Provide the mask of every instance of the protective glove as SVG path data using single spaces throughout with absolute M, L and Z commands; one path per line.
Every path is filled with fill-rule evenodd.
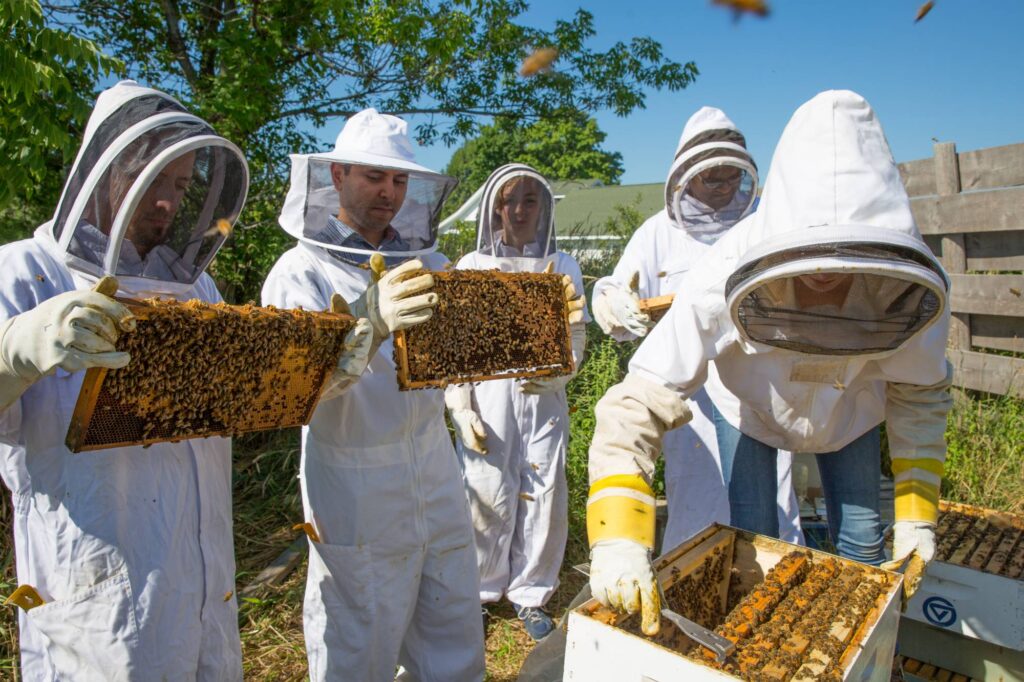
M 128 308 L 110 297 L 118 290 L 117 280 L 112 277 L 103 277 L 93 289 L 67 292 L 44 301 L 31 310 L 12 317 L 0 327 L 0 408 L 7 407 L 35 382 L 59 368 L 72 372 L 92 367 L 122 368 L 130 362 L 130 354 L 114 350 L 119 333 L 132 331 L 136 328 L 135 318 Z
M 353 327 L 347 332 L 337 366 L 324 389 L 320 400 L 330 399 L 339 396 L 359 379 L 369 363 L 374 339 L 373 329 L 368 319 L 360 317 Z M 331 312 L 351 315 L 349 306 L 340 294 L 334 293 L 331 299 Z
M 445 391 L 445 403 L 459 438 L 464 447 L 482 454 L 487 454 L 486 439 L 486 431 L 481 418 L 472 405 L 472 389 L 467 385 L 449 385 Z
M 605 606 L 632 614 L 641 612 L 641 628 L 644 634 L 650 636 L 658 634 L 660 627 L 660 600 L 648 548 L 638 542 L 627 539 L 610 539 L 597 542 L 591 550 L 590 586 L 592 595 Z
M 384 272 L 384 258 L 378 253 L 374 253 L 369 261 L 371 271 L 370 284 L 360 297 L 351 305 L 354 316 L 368 318 L 373 328 L 375 340 L 379 343 L 394 331 L 405 329 L 427 321 L 432 315 L 438 299 L 436 292 L 422 293 L 434 286 L 434 278 L 429 272 L 423 273 L 423 263 L 418 259 L 409 260 L 390 271 Z
M 892 560 L 882 565 L 885 570 L 896 570 L 904 564 L 913 552 L 926 564 L 934 558 L 935 550 L 935 524 L 923 522 L 907 521 L 897 521 L 893 526 L 893 545 Z
M 638 289 L 639 273 L 635 272 L 632 276 L 628 290 L 615 286 L 609 286 L 603 289 L 593 302 L 594 316 L 599 325 L 606 334 L 611 335 L 621 334 L 625 332 L 643 338 L 654 324 L 646 313 L 640 312 Z

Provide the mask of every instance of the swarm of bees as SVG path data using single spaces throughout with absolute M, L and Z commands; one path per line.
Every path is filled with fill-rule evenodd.
M 338 362 L 345 334 L 354 322 L 350 316 L 256 307 L 149 299 L 129 304 L 138 321 L 136 331 L 119 336 L 116 349 L 131 353 L 131 363 L 121 370 L 91 370 L 86 376 L 68 435 L 68 446 L 75 451 L 214 435 L 228 436 L 242 432 L 298 425 L 309 421 L 324 383 Z
M 937 545 L 935 559 L 997 575 L 1018 579 L 1024 578 L 1024 522 L 1018 525 L 1006 522 L 1001 516 L 989 516 L 976 509 L 963 506 L 955 509 L 946 508 L 940 514 L 936 530 Z
M 702 566 L 666 590 L 666 597 L 669 607 L 736 643 L 737 647 L 724 663 L 718 663 L 714 653 L 676 632 L 672 625 L 664 622 L 655 642 L 684 654 L 689 658 L 744 680 L 771 681 L 841 680 L 849 653 L 857 649 L 856 637 L 891 586 L 893 578 L 885 572 L 851 562 L 813 555 L 805 551 L 794 551 L 783 557 L 764 577 L 763 581 L 736 601 L 727 615 L 719 607 L 718 586 L 729 577 L 723 575 L 725 557 L 719 552 L 708 553 Z M 638 634 L 640 624 L 632 619 L 623 625 Z
M 404 390 L 501 378 L 564 375 L 574 370 L 561 274 L 506 273 L 495 271 L 454 270 L 433 273 L 438 302 L 435 312 L 429 321 L 395 334 L 395 360 L 400 388 Z

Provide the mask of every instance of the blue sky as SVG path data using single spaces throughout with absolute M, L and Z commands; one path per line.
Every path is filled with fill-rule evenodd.
M 874 105 L 898 161 L 929 157 L 934 139 L 956 142 L 961 151 L 1024 141 L 1024 66 L 1020 52 L 1024 7 L 1022 0 L 938 0 L 930 14 L 917 25 L 912 20 L 922 0 L 769 0 L 772 12 L 768 18 L 746 17 L 734 23 L 731 13 L 702 0 L 623 1 L 592 0 L 584 6 L 593 13 L 597 32 L 590 44 L 597 49 L 634 36 L 648 35 L 661 43 L 667 57 L 680 62 L 695 61 L 701 73 L 694 84 L 679 93 L 653 92 L 648 95 L 647 108 L 622 119 L 606 111 L 596 115 L 608 137 L 604 146 L 624 154 L 624 183 L 662 182 L 686 118 L 703 104 L 723 108 L 744 132 L 764 177 L 777 139 L 795 108 L 821 90 L 846 87 L 864 95 Z M 535 0 L 522 21 L 549 30 L 556 19 L 569 17 L 581 3 Z M 418 158 L 430 167 L 443 168 L 454 149 L 439 144 L 418 150 Z

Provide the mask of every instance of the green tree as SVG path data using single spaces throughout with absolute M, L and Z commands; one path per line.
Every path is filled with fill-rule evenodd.
M 592 15 L 582 9 L 547 32 L 515 22 L 528 5 L 524 0 L 167 0 L 156 2 L 124 2 L 120 0 L 59 0 L 47 4 L 57 17 L 83 27 L 87 35 L 122 60 L 139 80 L 166 89 L 246 151 L 254 182 L 240 228 L 216 261 L 214 274 L 234 288 L 233 299 L 252 297 L 284 240 L 274 220 L 283 198 L 283 179 L 287 177 L 287 153 L 308 150 L 316 142 L 312 130 L 370 105 L 389 113 L 415 116 L 416 134 L 421 143 L 440 141 L 450 144 L 469 135 L 491 117 L 505 116 L 521 122 L 563 118 L 567 112 L 609 109 L 622 116 L 644 105 L 645 92 L 652 88 L 682 89 L 697 75 L 696 66 L 666 59 L 658 42 L 640 36 L 598 52 L 586 44 L 594 34 Z M 537 46 L 554 46 L 560 54 L 552 70 L 527 79 L 516 74 L 520 62 Z
M 100 75 L 121 70 L 120 62 L 105 55 L 90 41 L 47 26 L 38 0 L 5 0 L 0 6 L 0 64 L 0 95 L 3 105 L 0 115 L 0 175 L 5 179 L 0 185 L 0 239 L 4 242 L 25 236 L 29 226 L 48 213 L 43 207 L 55 199 L 62 177 L 61 168 L 73 158 L 91 103 L 91 85 Z
M 468 141 L 453 154 L 445 172 L 461 180 L 448 205 L 456 208 L 484 182 L 492 171 L 502 165 L 513 162 L 525 163 L 533 167 L 550 180 L 597 179 L 606 184 L 617 184 L 623 171 L 621 154 L 601 149 L 606 134 L 600 130 L 595 119 L 582 112 L 576 111 L 522 126 L 507 118 L 500 118 L 495 124 L 482 127 L 478 136 Z

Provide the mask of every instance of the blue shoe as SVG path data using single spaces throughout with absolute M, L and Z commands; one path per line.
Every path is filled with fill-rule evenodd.
M 541 607 L 525 607 L 513 604 L 517 617 L 522 621 L 527 632 L 534 641 L 540 641 L 548 635 L 554 630 L 555 625 L 551 617 Z

